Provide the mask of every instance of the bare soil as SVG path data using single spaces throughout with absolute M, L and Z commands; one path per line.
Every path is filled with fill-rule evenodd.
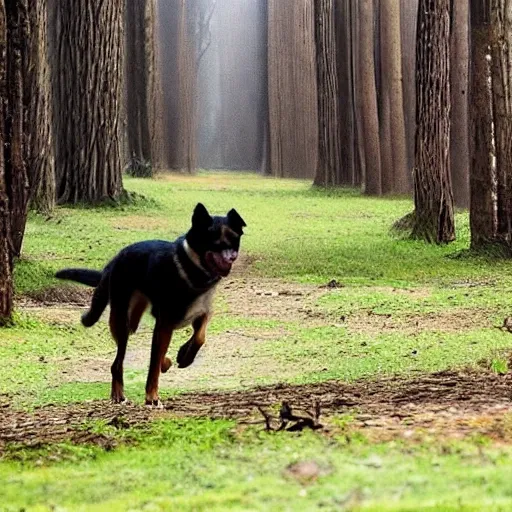
M 399 437 L 412 438 L 429 434 L 447 437 L 462 437 L 479 433 L 487 435 L 502 443 L 512 443 L 512 377 L 476 372 L 450 372 L 419 376 L 414 379 L 390 378 L 352 383 L 330 382 L 302 386 L 279 385 L 235 392 L 195 393 L 181 395 L 165 401 L 163 410 L 151 409 L 135 404 L 114 405 L 105 400 L 65 406 L 45 406 L 30 412 L 15 410 L 7 400 L 0 401 L 0 453 L 11 443 L 19 443 L 25 446 L 37 446 L 67 440 L 77 443 L 94 443 L 108 448 L 115 444 L 114 438 L 92 433 L 86 428 L 89 421 L 102 420 L 117 428 L 125 428 L 146 423 L 157 418 L 168 417 L 190 417 L 225 418 L 237 420 L 241 423 L 263 422 L 258 407 L 270 410 L 286 401 L 296 410 L 311 410 L 317 403 L 322 414 L 320 419 L 327 434 L 337 430 L 332 418 L 337 415 L 350 414 L 353 418 L 349 428 L 361 430 L 371 437 L 381 440 Z
M 168 385 L 189 389 L 198 389 L 195 383 L 207 380 L 214 391 L 188 393 L 166 400 L 164 410 L 153 410 L 138 404 L 114 405 L 105 400 L 62 406 L 48 405 L 29 412 L 16 409 L 12 396 L 0 396 L 0 456 L 12 442 L 25 446 L 38 446 L 66 440 L 76 443 L 93 443 L 109 449 L 115 444 L 115 437 L 91 432 L 86 426 L 92 420 L 105 420 L 117 428 L 142 425 L 156 418 L 181 416 L 235 419 L 240 424 L 258 421 L 264 426 L 258 407 L 275 410 L 285 401 L 295 408 L 308 410 L 319 404 L 324 433 L 340 431 L 335 418 L 341 414 L 351 414 L 350 428 L 364 431 L 370 437 L 381 440 L 398 437 L 413 438 L 427 435 L 462 437 L 479 433 L 487 435 L 501 443 L 512 443 L 512 375 L 500 376 L 486 372 L 470 371 L 454 371 L 403 378 L 389 378 L 351 383 L 331 382 L 298 386 L 280 385 L 245 389 L 241 391 L 219 391 L 230 378 L 232 387 L 248 387 L 242 379 L 247 369 L 245 362 L 252 357 L 251 347 L 261 340 L 282 335 L 287 322 L 297 322 L 305 326 L 329 325 L 341 321 L 353 332 L 376 333 L 392 329 L 410 333 L 422 330 L 450 332 L 490 324 L 488 311 L 462 310 L 398 319 L 365 313 L 338 319 L 316 307 L 316 300 L 329 291 L 329 287 L 293 284 L 277 280 L 249 278 L 243 270 L 253 262 L 244 260 L 240 271 L 224 283 L 220 292 L 230 314 L 246 318 L 275 320 L 283 323 L 284 327 L 269 330 L 253 329 L 230 331 L 210 337 L 199 358 L 198 364 L 174 377 L 171 372 L 165 376 Z M 49 321 L 76 323 L 83 308 L 89 301 L 90 289 L 68 286 L 55 288 L 24 299 L 23 308 Z M 111 358 L 84 358 L 66 374 L 65 380 L 88 381 L 109 381 Z M 133 350 L 127 354 L 126 366 L 131 369 L 146 369 L 149 357 L 149 330 L 143 327 L 132 344 Z M 239 352 L 242 338 L 244 349 Z M 238 381 L 233 386 L 233 375 Z M 257 368 L 253 361 L 251 369 Z

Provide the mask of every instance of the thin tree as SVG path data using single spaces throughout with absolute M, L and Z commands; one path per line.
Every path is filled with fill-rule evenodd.
M 410 190 L 407 169 L 407 153 L 402 85 L 402 65 L 400 19 L 400 4 L 395 0 L 380 0 L 380 59 L 381 91 L 380 132 L 382 175 L 382 192 L 405 194 Z
M 488 58 L 491 33 L 490 14 L 486 5 L 479 0 L 471 0 L 470 7 L 471 31 L 471 85 L 470 94 L 471 133 L 470 204 L 471 247 L 475 250 L 483 249 L 494 242 L 497 224 L 495 209 L 496 181 L 493 160 L 494 149 L 492 128 L 493 120 L 492 105 L 491 70 L 490 62 Z
M 335 22 L 338 88 L 338 99 L 339 107 L 338 111 L 340 136 L 340 159 L 339 180 L 341 184 L 354 185 L 358 184 L 356 176 L 356 142 L 355 137 L 356 133 L 355 118 L 353 58 L 353 45 L 351 12 L 353 8 L 350 0 L 335 0 Z
M 10 225 L 11 221 L 10 208 L 7 183 L 8 179 L 7 173 L 8 169 L 5 162 L 4 149 L 8 140 L 6 129 L 4 113 L 4 108 L 0 108 L 0 326 L 9 321 L 11 317 L 13 301 L 12 260 Z M 7 23 L 5 5 L 4 0 L 0 0 L 0 96 L 4 101 L 8 98 L 7 81 Z
M 24 91 L 25 83 L 24 78 L 25 64 L 28 54 L 28 35 L 29 31 L 28 6 L 27 0 L 16 0 L 5 3 L 7 26 L 7 47 L 6 90 L 4 111 L 5 129 L 5 159 L 8 193 L 11 211 L 10 228 L 11 243 L 14 256 L 20 256 L 26 221 L 29 196 L 29 186 L 26 163 L 25 135 L 24 130 Z
M 451 100 L 450 161 L 453 193 L 455 205 L 462 208 L 469 208 L 469 121 L 468 117 L 469 79 L 469 0 L 458 0 L 453 2 L 451 46 L 451 72 L 450 76 Z
M 322 186 L 334 186 L 342 184 L 340 164 L 340 131 L 339 118 L 337 62 L 334 17 L 334 0 L 315 0 L 315 33 L 317 64 L 318 126 L 318 164 L 314 184 Z
M 57 195 L 59 203 L 93 203 L 107 199 L 118 200 L 122 193 L 121 131 L 120 122 L 122 102 L 123 68 L 123 0 L 84 0 L 80 3 L 68 2 L 55 2 L 55 19 L 52 64 L 52 74 L 54 86 L 54 119 L 56 147 L 56 160 L 59 164 L 57 176 Z
M 363 184 L 364 192 L 369 195 L 382 195 L 381 161 L 379 131 L 377 99 L 375 76 L 374 37 L 374 7 L 373 0 L 360 0 L 359 5 L 359 21 L 360 19 L 358 54 L 359 73 L 358 78 L 360 95 L 361 123 L 361 135 L 364 147 L 364 158 L 365 164 Z
M 450 49 L 450 0 L 420 0 L 418 12 L 417 47 L 416 107 L 417 124 L 415 150 L 414 191 L 415 213 L 414 217 L 413 236 L 432 243 L 445 243 L 455 240 L 454 218 L 449 159 L 450 113 L 449 63 Z
M 0 96 L 2 103 L 0 110 L 0 324 L 2 325 L 9 321 L 12 313 L 13 297 L 12 267 L 14 258 L 20 253 L 26 219 L 28 196 L 28 183 L 24 155 L 25 140 L 23 126 L 24 61 L 28 54 L 28 33 L 27 4 L 26 0 L 21 0 L 6 2 L 0 0 Z
M 34 0 L 28 12 L 29 20 L 29 28 L 28 55 L 25 61 L 25 68 L 24 73 L 26 84 L 24 96 L 26 142 L 25 146 L 26 156 L 25 157 L 30 185 L 30 207 L 41 213 L 48 213 L 53 210 L 55 203 L 55 168 L 52 122 L 53 111 L 51 97 L 50 75 L 48 59 L 48 5 L 47 0 Z
M 512 250 L 512 0 L 491 0 L 490 5 L 492 32 L 491 46 L 493 115 L 495 134 L 496 173 L 497 188 L 496 192 L 497 234 L 497 240 L 510 254 Z
M 136 175 L 147 175 L 145 169 L 152 166 L 152 128 L 150 116 L 151 88 L 154 80 L 153 74 L 154 44 L 152 40 L 147 41 L 146 33 L 152 29 L 148 25 L 154 23 L 154 18 L 148 15 L 148 4 L 153 4 L 152 0 L 133 0 L 126 2 L 125 15 L 125 42 L 126 46 L 125 59 L 125 81 L 127 137 L 127 150 L 129 158 L 129 170 Z
M 416 64 L 416 37 L 418 6 L 418 0 L 400 0 L 401 35 L 402 57 L 403 97 L 406 139 L 407 153 L 407 170 L 409 183 L 412 184 L 412 171 L 414 164 L 415 134 L 416 128 L 416 88 L 415 84 Z

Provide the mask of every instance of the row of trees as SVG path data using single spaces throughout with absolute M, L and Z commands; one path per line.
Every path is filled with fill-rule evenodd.
M 310 178 L 319 186 L 358 185 L 369 195 L 414 193 L 415 205 L 412 234 L 438 244 L 454 240 L 454 204 L 468 206 L 470 180 L 472 245 L 476 249 L 498 244 L 510 252 L 512 215 L 511 164 L 511 67 L 508 60 L 512 38 L 509 0 L 358 0 L 252 0 L 262 7 L 257 11 L 267 48 L 265 70 L 255 80 L 261 85 L 250 89 L 262 108 L 251 137 L 261 137 L 261 171 L 267 174 Z M 205 65 L 220 30 L 220 4 L 229 0 L 128 0 L 65 2 L 0 0 L 0 144 L 0 318 L 9 317 L 12 303 L 12 261 L 20 252 L 28 206 L 49 212 L 56 203 L 118 200 L 123 195 L 122 170 L 126 162 L 138 172 L 157 166 L 194 171 L 198 160 L 198 79 L 203 69 L 216 69 L 218 83 L 234 97 L 237 88 L 221 78 L 220 63 L 229 64 L 218 47 L 213 61 Z M 223 125 L 243 134 L 236 109 L 223 100 Z M 261 45 L 255 45 L 250 58 L 261 59 Z M 241 61 L 249 54 L 231 50 Z M 229 40 L 229 48 L 243 43 Z
M 12 271 L 14 258 L 20 255 L 27 213 L 30 206 L 41 212 L 49 213 L 56 203 L 98 202 L 108 200 L 118 201 L 123 194 L 122 171 L 126 161 L 138 163 L 158 161 L 158 120 L 156 102 L 158 85 L 155 72 L 154 15 L 154 1 L 86 0 L 79 2 L 49 2 L 45 0 L 0 0 L 0 323 L 11 316 L 12 304 Z

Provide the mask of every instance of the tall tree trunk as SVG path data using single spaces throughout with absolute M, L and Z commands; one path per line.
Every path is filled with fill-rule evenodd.
M 5 121 L 6 100 L 8 99 L 8 93 L 6 76 L 7 70 L 7 39 L 8 35 L 6 13 L 4 0 L 0 0 L 0 97 L 3 101 L 0 105 L 0 327 L 11 319 L 13 301 L 12 258 L 10 228 L 10 209 L 8 191 L 8 171 L 4 155 L 4 149 L 8 140 L 5 130 L 6 126 Z
M 26 160 L 30 185 L 30 207 L 41 213 L 48 213 L 52 211 L 55 205 L 55 166 L 52 121 L 53 110 L 51 100 L 50 74 L 48 59 L 48 5 L 47 0 L 33 0 L 33 4 L 28 11 L 30 28 L 29 41 L 29 52 L 25 70 L 26 82 L 24 104 L 26 111 Z
M 409 182 L 407 174 L 407 154 L 402 83 L 402 66 L 400 20 L 400 6 L 396 0 L 381 0 L 380 4 L 381 78 L 381 101 L 382 109 L 380 118 L 382 171 L 382 192 L 404 194 L 409 191 Z
M 196 75 L 198 59 L 193 43 L 191 26 L 194 24 L 193 15 L 195 11 L 185 0 L 180 0 L 178 39 L 178 95 L 179 99 L 178 136 L 180 143 L 178 150 L 178 164 L 180 169 L 190 173 L 194 172 L 197 166 L 196 123 Z
M 315 185 L 326 186 L 334 186 L 343 184 L 340 174 L 340 133 L 338 95 L 338 79 L 336 65 L 337 61 L 334 19 L 334 0 L 315 0 L 315 32 L 317 64 L 318 119 L 319 123 L 318 136 L 319 141 L 317 174 L 314 181 Z
M 352 88 L 354 119 L 354 174 L 352 184 L 356 186 L 364 186 L 365 160 L 362 112 L 362 106 L 360 86 L 360 22 L 358 6 L 349 1 L 350 19 L 350 37 L 352 41 L 351 56 Z
M 355 185 L 355 174 L 355 112 L 353 84 L 354 79 L 352 57 L 354 44 L 351 31 L 351 11 L 350 0 L 336 0 L 335 4 L 337 69 L 338 79 L 338 90 L 340 138 L 340 167 L 339 176 L 340 184 Z
M 360 22 L 359 37 L 359 73 L 358 78 L 361 101 L 360 105 L 361 111 L 362 131 L 361 135 L 364 146 L 364 156 L 365 164 L 363 184 L 365 193 L 371 195 L 382 195 L 381 164 L 378 115 L 375 75 L 374 42 L 374 11 L 373 0 L 359 0 L 359 16 Z
M 407 174 L 409 186 L 412 186 L 412 170 L 414 166 L 415 139 L 416 125 L 416 88 L 415 84 L 416 70 L 416 34 L 417 28 L 418 0 L 400 0 L 401 28 L 402 62 L 403 90 L 403 96 L 407 154 Z
M 57 194 L 59 203 L 92 203 L 108 199 L 118 200 L 122 192 L 122 178 L 120 118 L 122 103 L 123 63 L 123 0 L 83 0 L 79 6 L 66 2 L 56 2 L 56 46 L 58 50 L 52 60 L 53 67 L 55 120 L 56 160 L 59 165 Z
M 313 0 L 268 0 L 268 18 L 269 40 L 268 44 L 269 74 L 270 149 L 272 174 L 281 177 L 315 178 L 318 159 L 318 113 L 315 59 Z
M 126 26 L 125 84 L 127 137 L 127 150 L 132 166 L 142 163 L 154 165 L 154 155 L 153 155 L 155 132 L 155 111 L 154 102 L 156 98 L 156 80 L 154 26 L 155 20 L 155 13 L 154 0 L 132 0 L 126 2 L 126 10 L 125 14 Z M 136 172 L 136 168 L 131 170 Z
M 28 37 L 29 29 L 27 0 L 14 0 L 6 3 L 7 29 L 7 90 L 5 120 L 6 139 L 5 152 L 6 167 L 8 168 L 7 181 L 11 212 L 11 223 L 10 227 L 13 252 L 14 256 L 20 255 L 27 214 L 29 194 L 29 186 L 25 158 L 26 154 L 25 150 L 24 95 L 24 73 L 26 60 L 28 56 Z
M 450 107 L 449 67 L 450 35 L 450 0 L 420 0 L 418 14 L 417 53 L 417 79 L 416 83 L 417 109 L 417 123 L 414 180 L 415 218 L 413 235 L 429 242 L 444 243 L 455 240 L 454 219 L 449 160 Z
M 451 49 L 451 74 L 450 78 L 451 92 L 451 110 L 450 159 L 453 192 L 455 205 L 462 208 L 469 208 L 469 123 L 468 116 L 469 78 L 468 74 L 469 52 L 469 0 L 458 0 L 453 2 Z
M 470 93 L 471 133 L 470 206 L 471 247 L 478 251 L 494 241 L 497 221 L 493 196 L 496 194 L 496 182 L 493 163 L 494 149 L 492 127 L 493 122 L 492 107 L 492 94 L 490 82 L 491 75 L 490 64 L 487 57 L 489 45 L 492 38 L 489 12 L 481 0 L 471 0 L 470 7 L 471 31 L 471 86 Z
M 512 250 L 512 0 L 491 0 L 490 5 L 491 22 L 493 29 L 491 42 L 493 107 L 495 135 L 497 192 L 497 238 L 500 243 Z

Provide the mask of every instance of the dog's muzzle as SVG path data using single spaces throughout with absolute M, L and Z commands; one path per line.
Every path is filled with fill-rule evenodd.
M 210 271 L 214 272 L 224 277 L 228 275 L 231 269 L 232 265 L 238 256 L 238 251 L 231 249 L 227 249 L 220 252 L 216 252 L 210 251 L 205 254 L 205 260 L 208 266 Z

